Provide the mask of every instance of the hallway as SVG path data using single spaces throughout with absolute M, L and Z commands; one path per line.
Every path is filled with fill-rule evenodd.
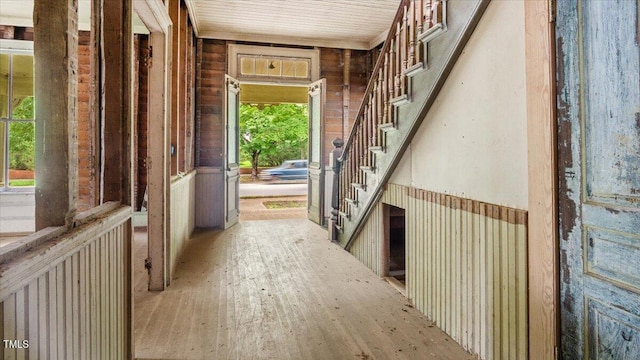
M 160 293 L 146 292 L 146 275 L 142 265 L 146 256 L 146 233 L 135 232 L 135 350 L 137 359 L 454 359 L 474 359 L 410 305 L 401 294 L 342 249 L 328 242 L 325 230 L 306 220 L 298 219 L 263 221 L 244 221 L 226 231 L 203 231 L 195 233 L 186 248 L 175 277 L 167 290 Z

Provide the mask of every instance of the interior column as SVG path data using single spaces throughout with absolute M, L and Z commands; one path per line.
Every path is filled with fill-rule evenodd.
M 78 197 L 77 102 L 78 34 L 77 0 L 34 0 L 34 52 L 35 108 L 36 126 L 35 130 L 36 170 L 37 176 L 35 192 L 36 198 L 36 231 L 51 226 L 71 226 L 75 215 Z

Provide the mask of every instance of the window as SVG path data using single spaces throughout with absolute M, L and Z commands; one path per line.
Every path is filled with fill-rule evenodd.
M 33 54 L 31 50 L 0 48 L 0 191 L 5 191 L 14 188 L 28 188 L 35 186 L 35 132 L 34 109 L 34 71 Z

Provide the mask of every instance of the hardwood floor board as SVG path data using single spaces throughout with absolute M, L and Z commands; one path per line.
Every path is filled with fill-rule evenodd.
M 300 275 L 306 273 L 294 270 L 303 267 L 292 248 L 288 247 L 286 255 L 274 262 L 276 267 L 274 272 L 279 283 L 273 289 L 282 289 L 279 294 L 286 295 L 286 303 L 283 303 L 283 317 L 287 318 L 294 330 L 293 335 L 299 348 L 304 348 L 305 355 L 300 358 L 311 359 L 320 359 L 329 355 L 333 358 L 340 358 L 344 349 L 331 347 L 335 339 L 340 336 L 339 332 L 316 325 L 322 323 L 322 317 L 328 315 L 317 311 L 310 310 L 308 304 L 318 304 L 315 309 L 323 309 L 320 298 L 311 289 L 303 290 L 310 283 L 308 276 Z
M 300 313 L 296 311 L 298 301 L 294 294 L 292 294 L 291 287 L 283 286 L 283 277 L 287 275 L 282 266 L 286 262 L 278 261 L 277 257 L 269 257 L 270 253 L 266 253 L 260 248 L 260 255 L 264 264 L 266 264 L 276 276 L 269 274 L 263 278 L 265 284 L 260 286 L 260 290 L 267 294 L 267 298 L 273 309 L 274 315 L 278 325 L 281 336 L 287 338 L 296 337 L 297 331 L 295 324 L 301 323 Z M 289 354 L 282 354 L 283 358 L 289 356 L 296 358 L 310 358 L 311 354 L 310 349 L 305 348 L 304 344 L 296 341 L 292 345 L 289 349 Z M 283 344 L 287 339 L 277 339 Z M 292 280 L 287 278 L 284 283 L 288 283 Z
M 263 221 L 244 221 L 225 231 L 197 231 L 188 242 L 171 285 L 162 293 L 152 293 L 140 289 L 147 272 L 136 273 L 135 326 L 136 359 L 449 359 L 475 359 L 409 304 L 408 300 L 351 255 L 327 240 L 327 231 L 304 219 Z M 146 245 L 139 245 L 140 237 L 136 237 L 136 251 L 146 251 Z
M 239 270 L 234 273 L 234 289 L 239 289 L 235 295 L 235 312 L 238 316 L 234 335 L 239 341 L 237 353 L 244 353 L 245 349 L 254 349 L 260 351 L 265 358 L 272 358 L 276 359 L 284 357 L 279 346 L 276 337 L 282 330 L 276 315 L 270 287 L 268 281 L 270 276 L 260 255 L 259 248 L 254 244 L 239 241 L 233 244 L 238 247 L 234 253 L 234 262 L 229 265 Z M 269 331 L 260 331 L 260 329 L 269 329 Z

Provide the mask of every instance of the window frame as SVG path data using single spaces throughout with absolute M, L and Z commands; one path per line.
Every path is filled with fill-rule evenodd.
M 33 49 L 33 42 L 28 40 L 12 40 L 0 39 L 0 54 L 9 54 L 8 74 L 7 79 L 8 92 L 7 101 L 8 102 L 7 117 L 0 117 L 0 121 L 3 125 L 5 130 L 1 136 L 4 138 L 0 142 L 3 146 L 3 166 L 0 170 L 0 182 L 4 185 L 0 187 L 0 192 L 31 192 L 35 191 L 35 186 L 26 186 L 14 187 L 10 186 L 9 168 L 10 166 L 10 123 L 29 122 L 35 124 L 35 112 L 33 119 L 13 119 L 13 102 L 11 101 L 13 89 L 13 55 L 29 55 L 35 60 Z M 34 91 L 35 89 L 35 78 L 34 80 Z M 34 95 L 35 100 L 35 90 Z

